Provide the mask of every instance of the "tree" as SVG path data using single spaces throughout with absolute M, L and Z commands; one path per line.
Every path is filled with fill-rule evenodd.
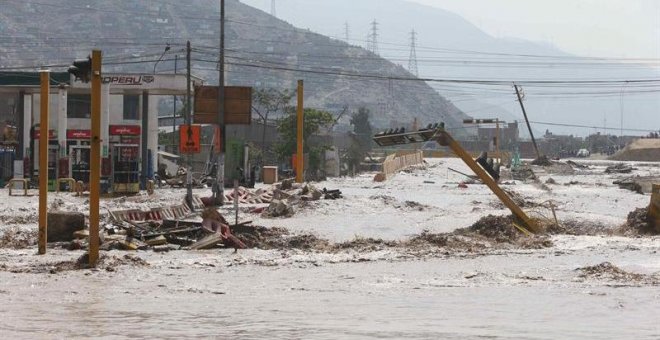
M 373 134 L 372 127 L 369 120 L 370 111 L 364 107 L 359 108 L 358 112 L 353 114 L 349 123 L 353 126 L 353 133 L 352 135 L 353 139 L 348 151 L 348 159 L 349 169 L 357 169 L 367 153 L 372 150 L 373 143 L 372 138 Z
M 287 89 L 281 91 L 273 88 L 267 88 L 265 89 L 259 89 L 255 91 L 253 98 L 252 109 L 258 116 L 260 121 L 263 125 L 261 144 L 262 153 L 266 153 L 266 130 L 269 117 L 272 114 L 282 114 L 289 110 L 291 100 L 294 92 Z
M 313 109 L 304 109 L 303 149 L 304 153 L 309 153 L 309 169 L 313 175 L 320 166 L 322 152 L 328 149 L 328 146 L 323 144 L 319 145 L 310 143 L 311 137 L 317 134 L 324 127 L 329 127 L 334 121 L 333 115 L 327 112 Z M 290 110 L 289 114 L 278 120 L 278 131 L 282 141 L 276 145 L 276 152 L 280 160 L 289 159 L 297 150 L 297 116 L 294 110 Z

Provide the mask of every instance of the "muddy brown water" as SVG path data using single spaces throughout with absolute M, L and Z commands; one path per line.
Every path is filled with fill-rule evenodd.
M 5 338 L 146 338 L 337 339 L 566 339 L 660 339 L 657 317 L 660 307 L 660 237 L 629 238 L 607 235 L 555 235 L 528 238 L 510 229 L 510 217 L 489 216 L 466 228 L 443 234 L 423 233 L 401 242 L 364 238 L 333 244 L 310 235 L 293 235 L 281 228 L 237 230 L 237 235 L 251 235 L 253 244 L 263 247 L 234 253 L 230 250 L 155 252 L 104 252 L 99 268 L 79 270 L 83 252 L 49 248 L 48 256 L 35 256 L 35 249 L 0 249 L 0 333 Z M 573 224 L 571 230 L 580 230 L 580 224 Z
M 356 263 L 341 260 L 336 257 L 304 252 L 288 254 L 286 259 L 279 251 L 250 250 L 234 254 L 229 250 L 159 253 L 136 252 L 149 266 L 124 265 L 113 272 L 88 270 L 62 272 L 55 274 L 18 274 L 0 271 L 0 292 L 3 302 L 0 312 L 0 332 L 6 338 L 158 338 L 162 339 L 189 338 L 293 339 L 298 338 L 333 339 L 564 339 L 657 339 L 660 333 L 657 322 L 660 289 L 657 285 L 584 275 L 580 269 L 609 260 L 632 272 L 651 274 L 660 270 L 652 258 L 657 255 L 657 241 L 646 240 L 634 251 L 626 250 L 631 240 L 623 239 L 602 247 L 598 246 L 602 239 L 590 237 L 573 237 L 556 242 L 572 246 L 474 256 L 456 256 L 399 262 L 386 253 L 358 255 L 373 256 L 373 260 Z M 27 251 L 1 251 L 0 258 L 9 261 L 39 262 Z M 57 260 L 71 257 L 71 252 L 53 252 L 52 256 Z M 257 261 L 274 260 L 275 266 L 256 265 Z M 122 256 L 122 252 L 110 252 L 111 256 Z

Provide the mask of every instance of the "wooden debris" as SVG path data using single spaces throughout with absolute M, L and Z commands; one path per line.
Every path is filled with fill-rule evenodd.
M 217 246 L 219 244 L 217 243 L 222 243 L 223 238 L 221 234 L 219 233 L 215 233 L 207 236 L 198 241 L 190 246 L 190 249 L 194 250 L 198 250 L 209 249 Z
M 155 237 L 148 240 L 146 240 L 147 245 L 152 246 L 159 246 L 164 245 L 168 243 L 167 239 L 162 235 Z

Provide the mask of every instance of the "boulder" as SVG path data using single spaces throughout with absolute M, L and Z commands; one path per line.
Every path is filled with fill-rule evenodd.
M 49 212 L 47 215 L 47 236 L 48 242 L 66 242 L 74 240 L 74 233 L 82 229 L 85 229 L 85 217 L 83 213 L 73 212 Z

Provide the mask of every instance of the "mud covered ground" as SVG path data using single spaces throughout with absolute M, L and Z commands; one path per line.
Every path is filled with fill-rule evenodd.
M 0 314 L 0 333 L 9 338 L 145 338 L 304 338 L 453 339 L 476 338 L 517 339 L 579 338 L 584 339 L 660 338 L 656 315 L 660 304 L 660 237 L 651 233 L 643 218 L 650 197 L 621 189 L 611 183 L 622 176 L 603 172 L 613 162 L 588 162 L 585 167 L 530 167 L 537 175 L 527 182 L 504 177 L 504 185 L 529 214 L 542 220 L 547 232 L 541 235 L 526 235 L 515 228 L 508 212 L 482 184 L 457 185 L 465 178 L 448 170 L 470 171 L 454 160 L 430 160 L 428 168 L 409 171 L 380 184 L 372 182 L 372 174 L 323 182 L 317 186 L 342 190 L 344 199 L 301 203 L 291 218 L 267 218 L 251 213 L 252 206 L 239 207 L 239 221 L 252 220 L 257 227 L 233 231 L 252 248 L 236 253 L 231 249 L 158 253 L 150 251 L 104 251 L 98 268 L 86 268 L 84 250 L 68 251 L 53 243 L 45 256 L 36 256 L 36 225 L 34 200 L 18 198 L 13 206 L 0 201 L 0 219 L 6 221 L 0 229 L 0 295 L 4 302 Z M 145 196 L 103 201 L 106 209 L 127 209 L 179 203 L 182 192 L 164 190 L 151 199 Z M 52 199 L 60 208 L 84 211 L 84 202 L 56 193 Z M 635 164 L 635 175 L 660 175 L 656 164 Z M 221 211 L 232 221 L 234 211 L 229 206 Z M 559 223 L 554 223 L 553 206 Z

